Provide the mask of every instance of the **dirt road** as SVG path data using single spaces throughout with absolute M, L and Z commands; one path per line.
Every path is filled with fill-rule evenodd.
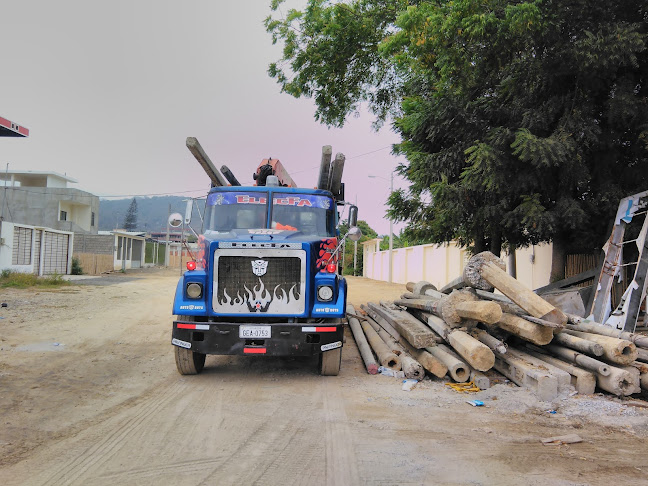
M 360 484 L 503 485 L 648 484 L 647 444 L 648 412 L 607 397 L 574 397 L 551 404 L 538 402 L 527 392 L 505 382 L 470 398 L 454 392 L 440 380 L 425 380 L 410 392 L 402 391 L 398 379 L 366 375 L 352 337 L 346 340 L 340 377 L 319 377 L 316 372 L 317 359 L 285 359 L 262 357 L 208 357 L 204 374 L 185 378 L 176 373 L 170 341 L 170 310 L 178 272 L 157 270 L 116 276 L 57 291 L 0 290 L 0 300 L 9 306 L 0 310 L 0 484 L 7 485 L 211 485 Z M 397 296 L 403 287 L 354 278 L 350 281 L 351 303 Z M 540 445 L 539 438 L 578 432 L 584 443 L 551 447 Z M 475 397 L 487 404 L 476 409 L 465 402 Z

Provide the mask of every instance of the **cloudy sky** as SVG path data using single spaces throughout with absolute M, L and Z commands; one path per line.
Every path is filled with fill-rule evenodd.
M 0 20 L 2 85 L 0 115 L 30 129 L 29 139 L 0 138 L 0 169 L 48 171 L 63 173 L 78 180 L 73 186 L 104 197 L 171 194 L 200 196 L 209 188 L 209 180 L 184 145 L 187 136 L 196 136 L 217 166 L 227 164 L 241 182 L 252 182 L 251 175 L 263 157 L 279 158 L 300 186 L 315 186 L 322 145 L 332 145 L 334 154 L 341 151 L 347 158 L 344 177 L 347 199 L 358 202 L 361 217 L 380 233 L 389 233 L 389 223 L 384 217 L 391 173 L 400 161 L 389 152 L 397 137 L 386 127 L 377 133 L 371 130 L 371 114 L 351 119 L 343 129 L 329 129 L 315 122 L 313 101 L 296 99 L 281 93 L 278 85 L 265 74 L 269 63 L 279 58 L 280 46 L 273 46 L 262 22 L 269 13 L 269 0 L 222 1 L 216 0 L 112 0 L 108 2 L 90 2 L 82 0 L 39 1 L 35 2 L 5 2 Z M 395 177 L 394 187 L 403 187 L 405 182 Z

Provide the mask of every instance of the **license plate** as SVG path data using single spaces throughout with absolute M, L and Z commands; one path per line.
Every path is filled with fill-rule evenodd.
M 271 326 L 249 326 L 243 325 L 239 327 L 239 338 L 271 338 Z

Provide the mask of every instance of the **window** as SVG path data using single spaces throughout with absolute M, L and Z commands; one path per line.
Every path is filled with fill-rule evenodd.
M 95 212 L 91 212 L 91 226 L 94 227 L 95 225 Z
M 59 220 L 62 221 L 67 221 L 67 211 L 61 210 Z

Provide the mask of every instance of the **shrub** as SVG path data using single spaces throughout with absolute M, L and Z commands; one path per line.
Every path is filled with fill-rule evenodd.
M 81 275 L 83 274 L 83 270 L 79 260 L 76 256 L 72 258 L 71 273 L 73 275 Z

